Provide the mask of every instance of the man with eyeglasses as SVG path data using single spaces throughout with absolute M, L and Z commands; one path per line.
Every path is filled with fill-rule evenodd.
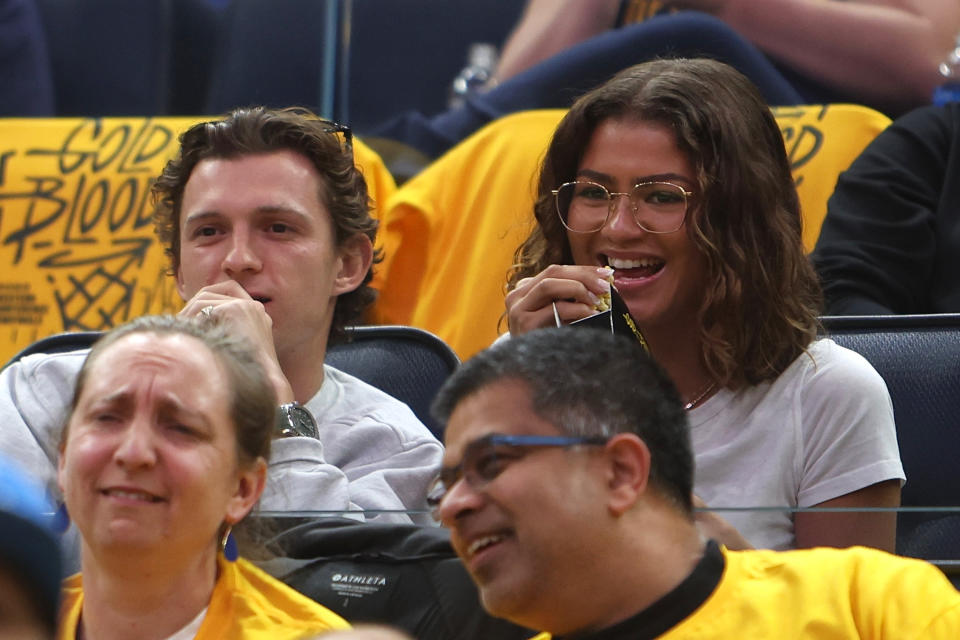
M 450 531 L 453 545 L 479 589 L 484 606 L 491 614 L 545 632 L 541 637 L 618 638 L 956 638 L 960 632 L 960 595 L 935 566 L 866 548 L 732 552 L 701 536 L 692 502 L 693 464 L 686 415 L 673 384 L 636 342 L 604 332 L 567 328 L 534 331 L 493 346 L 464 364 L 446 383 L 434 403 L 434 413 L 446 423 L 444 465 L 428 496 L 438 518 Z
M 440 462 L 443 447 L 404 404 L 357 379 L 323 364 L 329 340 L 343 337 L 344 327 L 356 321 L 375 296 L 369 285 L 376 256 L 373 246 L 378 223 L 371 216 L 366 182 L 354 162 L 350 128 L 320 119 L 305 110 L 238 109 L 219 120 L 197 124 L 181 135 L 179 153 L 166 166 L 154 185 L 156 231 L 169 257 L 178 292 L 186 303 L 180 313 L 205 322 L 223 323 L 255 344 L 275 389 L 280 406 L 267 487 L 259 507 L 265 511 L 354 510 L 423 510 L 425 491 Z M 0 380 L 0 449 L 42 474 L 52 477 L 59 435 L 76 376 L 86 352 L 79 353 L 29 357 L 4 371 Z M 409 521 L 402 513 L 380 517 Z

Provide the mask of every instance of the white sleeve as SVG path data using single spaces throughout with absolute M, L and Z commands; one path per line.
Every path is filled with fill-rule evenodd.
M 905 480 L 897 443 L 892 403 L 883 379 L 863 357 L 828 340 L 819 340 L 813 347 L 815 363 L 803 385 L 800 404 L 804 449 L 802 475 L 798 496 L 798 506 L 806 508 L 886 480 Z
M 425 496 L 428 486 L 438 472 L 443 448 L 418 421 L 426 436 L 412 440 L 401 437 L 403 432 L 371 416 L 363 416 L 335 436 L 335 441 L 330 443 L 336 464 L 330 462 L 322 442 L 313 438 L 300 437 L 282 438 L 273 441 L 267 485 L 259 506 L 262 511 L 343 511 L 365 512 L 365 519 L 433 524 L 430 513 L 408 515 L 403 513 L 379 514 L 373 512 L 382 510 L 393 511 L 426 510 Z

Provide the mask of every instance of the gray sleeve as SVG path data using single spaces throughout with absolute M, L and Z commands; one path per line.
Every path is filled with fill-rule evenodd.
M 273 441 L 266 488 L 259 504 L 260 511 L 358 511 L 362 508 L 351 502 L 348 479 L 342 470 L 325 460 L 323 445 L 318 439 L 305 437 L 278 438 Z
M 419 524 L 434 524 L 426 506 L 426 495 L 430 484 L 440 469 L 443 453 L 442 445 L 427 432 L 425 438 L 399 439 L 389 453 L 371 446 L 343 468 L 350 480 L 352 500 L 368 509 L 388 509 L 422 511 L 400 518 L 394 515 L 380 517 L 381 520 L 410 520 Z M 379 431 L 381 442 L 390 440 L 390 436 L 396 434 L 395 425 L 378 424 L 375 418 L 368 417 L 355 426 L 355 433 L 365 431 Z
M 54 495 L 58 495 L 55 474 L 61 432 L 67 418 L 76 377 L 86 356 L 86 350 L 61 354 L 31 356 L 4 369 L 0 374 L 0 452 L 13 459 L 46 484 Z

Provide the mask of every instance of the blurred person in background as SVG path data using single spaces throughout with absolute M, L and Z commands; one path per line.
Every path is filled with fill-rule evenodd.
M 577 97 L 633 64 L 665 57 L 705 57 L 728 63 L 749 78 L 771 106 L 843 102 L 867 105 L 893 116 L 930 101 L 934 88 L 943 82 L 937 67 L 950 51 L 960 30 L 960 4 L 953 0 L 592 0 L 529 0 L 520 21 L 506 42 L 497 67 L 486 87 L 467 96 L 464 104 L 437 114 L 410 112 L 399 115 L 370 133 L 403 142 L 434 158 L 492 120 L 520 110 L 568 107 Z
M 897 113 L 929 102 L 935 87 L 943 81 L 936 70 L 960 32 L 960 6 L 952 0 L 709 0 L 559 0 L 528 0 L 525 12 L 504 47 L 493 83 L 501 82 L 566 49 L 617 26 L 641 22 L 648 27 L 685 20 L 698 13 L 718 19 L 760 50 L 798 91 L 806 102 L 844 101 L 875 106 L 881 110 Z M 709 47 L 710 30 L 686 32 L 688 40 L 664 46 L 663 56 L 683 47 Z M 642 28 L 635 35 L 642 48 Z
M 827 211 L 812 258 L 822 282 L 828 315 L 862 315 L 960 313 L 960 102 L 923 107 L 901 117 L 878 135 L 840 176 L 827 205 Z
M 0 638 L 15 640 L 38 640 L 54 638 L 61 577 L 61 556 L 58 538 L 52 527 L 51 516 L 53 509 L 42 488 L 14 463 L 5 457 L 0 457 Z

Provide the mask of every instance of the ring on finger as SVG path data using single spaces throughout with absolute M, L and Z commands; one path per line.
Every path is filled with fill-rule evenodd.
M 209 305 L 202 308 L 199 312 L 207 319 L 211 319 L 214 308 L 214 305 Z

